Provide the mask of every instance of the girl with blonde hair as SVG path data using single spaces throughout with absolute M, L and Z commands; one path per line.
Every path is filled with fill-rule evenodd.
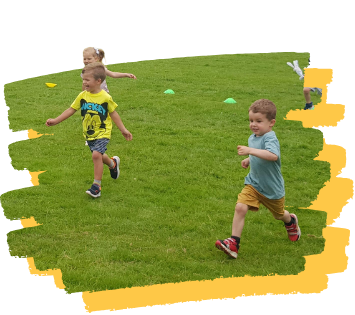
M 102 61 L 105 56 L 104 50 L 93 47 L 89 47 L 84 49 L 83 54 L 83 61 L 85 66 L 91 63 L 96 62 L 101 62 L 102 64 Z M 105 67 L 106 75 L 107 76 L 114 78 L 129 78 L 136 79 L 136 77 L 134 74 L 128 73 L 113 72 L 109 70 Z M 106 80 L 104 80 L 101 85 L 101 89 L 105 90 L 108 94 L 109 92 L 107 85 Z M 83 89 L 84 91 L 84 86 Z

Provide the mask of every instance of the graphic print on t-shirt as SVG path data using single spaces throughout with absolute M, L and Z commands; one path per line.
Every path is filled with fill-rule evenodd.
M 102 104 L 89 103 L 84 99 L 80 99 L 81 110 L 81 114 L 83 121 L 84 134 L 86 132 L 86 138 L 97 138 L 100 134 L 104 134 L 106 130 L 106 124 L 104 123 L 107 118 L 108 114 L 108 103 L 106 102 Z

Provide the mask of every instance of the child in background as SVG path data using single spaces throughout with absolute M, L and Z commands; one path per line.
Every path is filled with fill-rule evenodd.
M 308 87 L 304 87 L 303 91 L 306 102 L 306 104 L 304 108 L 304 110 L 311 109 L 309 110 L 313 110 L 314 108 L 313 102 L 311 100 L 311 96 L 310 92 L 317 92 L 319 96 L 322 96 L 322 89 L 316 87 L 312 88 Z
M 83 134 L 87 141 L 89 147 L 92 153 L 92 158 L 94 166 L 94 180 L 91 188 L 85 192 L 95 198 L 101 196 L 101 183 L 103 172 L 103 163 L 109 167 L 112 179 L 117 179 L 119 175 L 119 166 L 120 160 L 117 155 L 110 159 L 106 153 L 106 147 L 110 140 L 112 128 L 112 121 L 117 125 L 122 134 L 128 141 L 132 140 L 132 135 L 125 127 L 119 115 L 115 110 L 117 105 L 106 91 L 102 90 L 101 85 L 106 77 L 106 70 L 102 63 L 96 62 L 85 66 L 82 73 L 83 77 L 83 86 L 85 90 L 79 94 L 71 106 L 55 119 L 49 119 L 45 122 L 47 126 L 53 126 L 63 121 L 73 115 L 76 111 L 80 110 L 81 114 L 83 129 Z
M 105 54 L 103 50 L 92 47 L 89 47 L 84 49 L 83 54 L 83 61 L 85 66 L 91 63 L 96 62 L 101 62 L 102 64 L 102 61 L 105 56 Z M 123 78 L 127 77 L 129 78 L 136 79 L 136 76 L 132 74 L 128 73 L 122 73 L 109 71 L 105 66 L 106 77 L 107 76 L 114 78 Z M 107 85 L 106 80 L 104 80 L 101 85 L 101 89 L 105 90 L 108 94 L 109 92 Z M 85 89 L 83 85 L 83 90 Z
M 313 110 L 314 108 L 313 102 L 311 100 L 311 96 L 310 92 L 316 92 L 319 94 L 318 95 L 322 96 L 322 89 L 316 87 L 312 88 L 308 87 L 304 87 L 303 92 L 305 98 L 306 104 L 304 108 L 304 110 L 308 110 L 307 109 Z M 304 76 L 302 71 L 299 67 L 298 62 L 298 60 L 294 60 L 296 61 L 293 61 L 293 65 L 291 62 L 287 62 L 287 66 L 288 65 L 293 68 L 294 71 L 298 74 L 300 78 L 299 77 L 300 80 L 304 79 Z M 310 64 L 310 60 L 309 58 L 309 62 Z
M 271 212 L 275 219 L 283 221 L 288 234 L 288 238 L 292 241 L 297 241 L 300 237 L 301 233 L 296 215 L 284 210 L 285 191 L 284 186 L 284 181 L 281 173 L 280 150 L 279 142 L 272 128 L 276 121 L 276 106 L 270 100 L 264 99 L 260 99 L 252 104 L 249 109 L 249 114 L 250 128 L 253 133 L 248 140 L 248 146 L 238 146 L 238 155 L 250 155 L 241 162 L 241 166 L 246 169 L 250 165 L 250 173 L 245 177 L 244 187 L 238 198 L 235 210 L 232 226 L 232 236 L 224 240 L 217 240 L 215 246 L 233 258 L 237 258 L 242 231 L 244 226 L 245 218 L 248 210 L 257 211 L 261 202 Z
M 98 62 L 102 63 L 102 61 L 105 56 L 104 50 L 92 47 L 89 47 L 84 49 L 83 54 L 83 61 L 85 66 L 89 64 L 94 62 Z M 106 75 L 111 77 L 114 78 L 123 78 L 127 77 L 129 78 L 136 79 L 136 76 L 132 74 L 128 73 L 122 73 L 109 71 L 105 66 L 105 71 Z M 101 89 L 102 89 L 108 93 L 109 93 L 109 91 L 107 86 L 106 79 L 101 83 Z M 84 92 L 85 88 L 84 85 L 83 83 L 82 89 Z M 89 145 L 87 141 L 85 141 L 85 145 Z M 82 78 L 83 74 L 81 74 Z

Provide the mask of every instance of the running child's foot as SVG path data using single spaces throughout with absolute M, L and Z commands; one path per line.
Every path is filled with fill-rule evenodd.
M 217 240 L 215 244 L 216 247 L 221 250 L 228 255 L 233 258 L 236 259 L 238 254 L 238 248 L 236 240 L 232 238 L 227 238 L 229 239 L 221 240 Z
M 304 108 L 304 110 L 313 110 L 314 108 L 313 102 L 309 103 L 308 105 L 307 102 Z
M 294 241 L 295 241 L 299 240 L 301 235 L 301 231 L 298 225 L 298 220 L 296 215 L 294 214 L 290 214 L 290 216 L 294 219 L 294 223 L 293 224 L 289 226 L 285 225 L 285 227 L 287 231 L 289 240 Z
M 111 168 L 110 169 L 109 167 L 111 176 L 113 179 L 117 179 L 119 177 L 120 171 L 119 169 L 120 159 L 118 156 L 115 156 L 111 158 L 113 160 L 114 164 L 115 165 Z
M 101 188 L 100 186 L 96 184 L 92 184 L 91 188 L 86 191 L 86 193 L 94 198 L 100 197 L 101 195 Z

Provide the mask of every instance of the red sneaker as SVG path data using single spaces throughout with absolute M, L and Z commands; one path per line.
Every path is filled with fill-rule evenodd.
M 235 259 L 237 258 L 238 254 L 238 249 L 236 240 L 232 238 L 229 238 L 222 241 L 223 240 L 217 240 L 215 244 L 216 247 L 224 252 L 231 257 Z
M 294 241 L 295 241 L 299 240 L 301 235 L 301 231 L 298 225 L 298 220 L 296 215 L 294 214 L 290 214 L 290 215 L 293 219 L 294 217 L 295 223 L 289 226 L 284 225 L 287 231 L 289 240 Z

